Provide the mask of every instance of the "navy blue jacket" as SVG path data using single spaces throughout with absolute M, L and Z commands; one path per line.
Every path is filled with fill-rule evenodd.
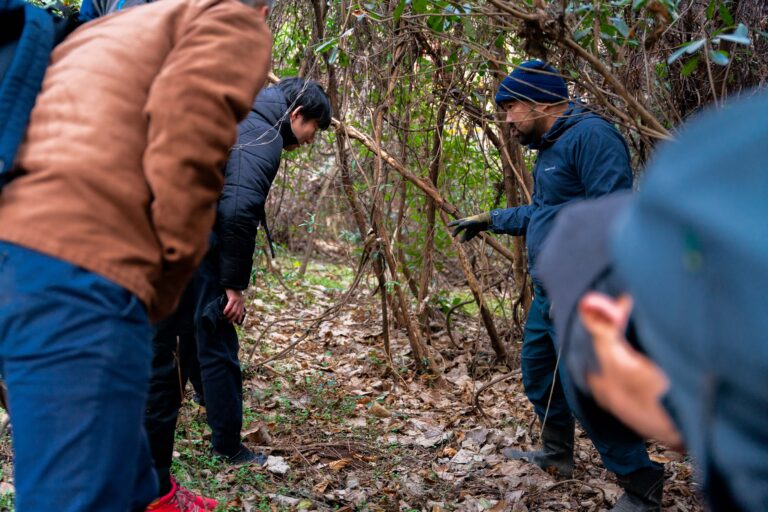
M 291 130 L 288 114 L 289 105 L 278 87 L 269 87 L 258 95 L 248 116 L 238 127 L 238 139 L 231 151 L 225 170 L 225 183 L 219 202 L 212 246 L 218 257 L 221 286 L 242 291 L 249 283 L 258 225 L 265 220 L 264 206 L 270 188 L 279 168 L 283 148 L 297 142 Z
M 569 107 L 544 136 L 538 146 L 528 146 L 539 151 L 534 169 L 534 192 L 531 205 L 495 210 L 491 212 L 491 232 L 526 237 L 530 271 L 536 285 L 541 285 L 541 281 L 536 278 L 535 262 L 542 245 L 553 225 L 554 218 L 563 206 L 574 201 L 601 196 L 611 192 L 632 187 L 632 173 L 627 145 L 620 133 L 606 120 L 577 104 L 571 103 Z

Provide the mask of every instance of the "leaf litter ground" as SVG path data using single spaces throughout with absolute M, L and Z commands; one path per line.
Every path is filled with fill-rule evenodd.
M 474 405 L 476 391 L 509 371 L 495 362 L 490 349 L 470 350 L 484 345 L 484 333 L 476 318 L 461 315 L 453 320 L 456 340 L 468 348 L 459 351 L 441 331 L 430 340 L 432 354 L 438 354 L 446 384 L 442 388 L 414 373 L 405 332 L 391 328 L 392 365 L 384 354 L 378 297 L 371 296 L 372 282 L 361 288 L 339 312 L 311 332 L 305 331 L 311 322 L 294 319 L 315 317 L 339 301 L 352 278 L 349 270 L 330 264 L 312 264 L 303 283 L 293 279 L 289 272 L 282 284 L 272 277 L 250 290 L 250 315 L 241 331 L 244 384 L 244 436 L 246 445 L 269 456 L 265 466 L 231 467 L 209 454 L 210 431 L 205 423 L 205 410 L 188 399 L 180 414 L 173 471 L 183 486 L 221 501 L 220 511 L 316 510 L 424 511 L 597 511 L 609 509 L 621 492 L 612 475 L 604 469 L 593 446 L 580 429 L 577 434 L 575 475 L 571 480 L 560 480 L 529 464 L 505 459 L 500 450 L 508 446 L 527 448 L 536 446 L 538 424 L 523 392 L 519 372 L 485 390 L 479 399 L 485 416 L 480 415 Z M 664 510 L 683 512 L 701 510 L 692 481 L 691 465 L 684 457 L 653 442 L 648 446 L 653 459 L 666 464 Z M 10 441 L 6 431 L 0 445 L 2 480 L 0 484 L 0 509 L 12 510 L 12 475 Z M 284 357 L 266 364 L 259 364 L 303 337 L 307 337 Z M 271 321 L 287 319 L 267 329 Z

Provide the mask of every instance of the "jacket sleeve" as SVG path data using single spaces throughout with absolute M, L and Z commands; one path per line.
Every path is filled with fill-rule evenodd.
M 490 229 L 493 233 L 517 236 L 521 236 L 526 234 L 529 221 L 533 212 L 536 207 L 534 203 L 522 206 L 503 209 L 491 210 L 491 225 Z
M 274 136 L 258 137 L 253 133 L 245 133 L 238 138 L 238 143 L 232 151 L 227 164 L 224 189 L 218 204 L 216 226 L 219 243 L 219 263 L 220 283 L 223 287 L 239 290 L 247 289 L 250 280 L 258 223 L 264 216 L 264 205 L 271 186 L 268 176 L 273 176 L 279 167 L 282 148 L 282 139 Z M 257 130 L 256 133 L 264 134 L 264 130 Z M 264 139 L 263 143 L 257 142 L 256 139 Z
M 143 156 L 143 168 L 153 199 L 148 210 L 161 250 L 161 272 L 154 282 L 156 298 L 149 308 L 151 318 L 160 318 L 173 310 L 187 281 L 205 253 L 209 233 L 215 219 L 215 206 L 222 184 L 221 167 L 235 136 L 237 122 L 245 116 L 256 94 L 265 82 L 270 58 L 271 42 L 269 30 L 253 9 L 239 3 L 225 0 L 217 3 L 210 2 L 205 10 L 188 14 L 175 35 L 175 43 L 150 89 L 145 111 L 148 121 L 147 147 Z
M 596 120 L 590 123 L 588 129 L 580 130 L 578 142 L 574 147 L 574 162 L 585 190 L 585 198 L 596 198 L 613 192 L 632 188 L 632 172 L 628 149 L 622 136 L 614 127 L 604 120 Z
M 90 21 L 106 14 L 108 10 L 108 6 L 117 0 L 84 0 L 81 5 L 80 11 L 78 13 L 78 19 L 82 22 Z

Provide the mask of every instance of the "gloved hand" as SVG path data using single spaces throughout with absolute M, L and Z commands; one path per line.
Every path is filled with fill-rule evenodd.
M 455 228 L 452 233 L 453 237 L 464 231 L 461 242 L 465 242 L 477 236 L 480 232 L 485 231 L 491 226 L 491 219 L 490 212 L 485 212 L 480 214 L 460 219 L 451 222 L 446 226 Z

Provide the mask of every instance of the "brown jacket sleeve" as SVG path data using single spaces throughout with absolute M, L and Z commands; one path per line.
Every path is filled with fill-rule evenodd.
M 253 9 L 233 0 L 212 0 L 203 4 L 202 10 L 192 8 L 179 26 L 176 42 L 151 88 L 145 110 L 148 121 L 147 147 L 143 159 L 143 167 L 153 198 L 150 208 L 151 220 L 162 250 L 162 273 L 155 283 L 156 301 L 150 305 L 150 317 L 158 320 L 173 310 L 187 281 L 205 253 L 209 234 L 215 218 L 215 204 L 223 183 L 221 168 L 235 139 L 237 122 L 246 115 L 256 94 L 265 82 L 270 63 L 271 41 L 269 30 Z

